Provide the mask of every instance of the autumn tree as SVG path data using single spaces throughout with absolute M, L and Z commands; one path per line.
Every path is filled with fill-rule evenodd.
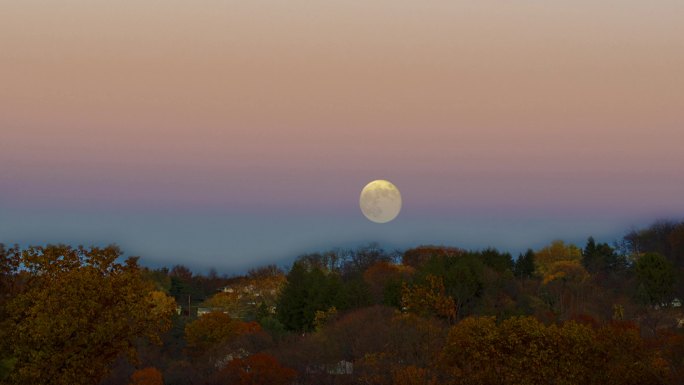
M 0 320 L 7 320 L 9 316 L 7 309 L 7 303 L 20 292 L 23 280 L 23 275 L 18 270 L 17 264 L 19 260 L 11 257 L 17 250 L 7 250 L 4 245 L 0 242 Z M 3 327 L 0 331 L 0 382 L 7 378 L 12 370 L 17 360 L 9 353 L 9 347 L 5 346 L 7 340 L 5 337 L 6 331 Z M 5 325 L 0 321 L 0 327 Z
M 671 371 L 674 378 L 684 379 L 684 333 L 677 331 L 667 331 L 660 334 L 659 337 L 657 346 L 667 360 L 671 365 Z
M 217 311 L 224 311 L 236 318 L 253 318 L 253 315 L 257 310 L 254 293 L 243 293 L 242 287 L 238 287 L 228 292 L 220 292 L 206 299 L 201 305 L 205 307 L 211 308 Z
M 331 356 L 322 351 L 321 356 L 325 356 L 330 360 L 329 364 L 341 359 L 351 361 L 361 358 L 367 353 L 381 350 L 388 343 L 388 328 L 397 310 L 385 306 L 377 305 L 352 311 L 326 325 L 321 331 L 318 341 L 324 351 L 335 353 Z
M 575 260 L 561 260 L 551 264 L 543 277 L 542 284 L 542 293 L 546 295 L 547 300 L 552 309 L 562 316 L 584 312 L 584 301 L 590 276 L 580 262 Z
M 401 362 L 405 364 L 425 368 L 433 366 L 436 360 L 444 343 L 448 329 L 448 325 L 442 320 L 435 318 L 428 318 L 422 317 L 409 313 L 400 313 L 393 317 L 389 326 L 388 335 L 391 337 L 387 339 L 385 351 L 389 352 L 396 357 L 395 362 Z
M 11 252 L 6 249 L 4 244 L 0 243 L 0 312 L 0 316 L 4 319 L 6 315 L 4 312 L 5 308 L 4 306 L 9 299 L 13 296 L 14 292 L 13 287 L 18 283 L 17 270 L 17 266 L 15 266 L 17 260 L 11 257 Z
M 415 270 L 411 266 L 397 265 L 383 260 L 372 265 L 364 272 L 363 279 L 367 286 L 372 299 L 374 303 L 380 303 L 393 304 L 394 298 L 391 298 L 395 295 L 394 290 L 395 286 L 400 287 L 401 283 L 405 281 L 414 274 Z
M 291 385 L 297 376 L 297 371 L 284 366 L 274 357 L 265 353 L 257 353 L 244 358 L 237 358 L 228 362 L 227 365 L 214 375 L 208 384 L 263 385 Z
M 537 251 L 534 255 L 536 273 L 543 277 L 553 264 L 559 261 L 581 261 L 582 255 L 582 251 L 577 246 L 570 244 L 566 244 L 560 240 L 556 240 L 549 245 Z
M 435 364 L 442 348 L 447 329 L 444 322 L 433 317 L 427 318 L 411 313 L 400 313 L 396 312 L 391 316 L 377 316 L 364 320 L 369 326 L 347 332 L 350 340 L 357 333 L 362 336 L 364 340 L 349 343 L 365 346 L 357 351 L 354 369 L 357 383 L 380 385 L 409 384 L 420 383 L 425 384 L 442 383 L 436 380 Z M 364 354 L 358 360 L 360 353 Z
M 410 365 L 406 366 L 400 367 L 392 371 L 392 384 L 397 385 L 436 385 L 440 382 L 432 375 L 428 369 Z
M 658 384 L 663 383 L 667 372 L 657 354 L 650 350 L 639 336 L 636 329 L 619 325 L 608 325 L 597 330 L 588 325 L 572 322 L 547 326 L 531 317 L 514 317 L 497 324 L 493 317 L 466 318 L 451 329 L 442 356 L 444 372 L 450 373 L 449 384 L 550 384 Z
M 404 284 L 402 291 L 402 309 L 423 316 L 435 316 L 444 318 L 449 322 L 455 322 L 457 315 L 457 307 L 453 297 L 447 296 L 442 277 L 428 275 L 425 279 L 425 283 L 412 285 Z
M 104 248 L 74 248 L 63 245 L 51 245 L 44 247 L 33 247 L 23 250 L 15 249 L 10 257 L 13 266 L 18 267 L 12 274 L 25 277 L 25 285 L 22 291 L 7 303 L 7 318 L 2 322 L 2 346 L 16 362 L 9 376 L 10 383 L 57 384 L 95 384 L 106 375 L 112 362 L 124 353 L 135 359 L 135 342 L 141 338 L 159 342 L 159 334 L 169 328 L 171 315 L 176 306 L 173 299 L 154 289 L 154 284 L 144 279 L 136 258 L 129 258 L 123 264 L 116 261 L 122 255 L 117 247 L 111 246 Z
M 161 372 L 157 368 L 151 367 L 146 368 L 137 370 L 131 375 L 131 380 L 130 385 L 164 385 L 163 377 Z
M 204 353 L 228 343 L 243 334 L 256 332 L 260 330 L 259 325 L 253 322 L 245 322 L 232 318 L 228 315 L 221 312 L 212 312 L 203 315 L 187 325 L 185 328 L 185 338 L 189 348 L 199 353 Z
M 599 354 L 594 355 L 598 361 L 597 365 L 601 370 L 596 370 L 594 382 L 609 385 L 635 384 L 678 383 L 672 380 L 677 378 L 676 373 L 671 373 L 670 368 L 676 369 L 677 362 L 667 362 L 668 350 L 656 345 L 657 341 L 642 339 L 639 327 L 632 322 L 626 321 L 613 321 L 594 330 L 594 344 Z
M 523 295 L 523 286 L 514 276 L 511 270 L 497 271 L 489 267 L 485 267 L 482 276 L 482 291 L 473 310 L 473 314 L 488 315 L 494 315 L 500 318 L 506 318 L 513 315 L 525 314 L 525 309 L 518 306 L 518 302 Z

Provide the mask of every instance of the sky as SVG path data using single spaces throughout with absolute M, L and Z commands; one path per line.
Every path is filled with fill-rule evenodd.
M 679 0 L 543 1 L 332 0 L 328 1 L 134 0 L 5 0 L 0 3 L 0 242 L 26 244 L 64 243 L 94 245 L 115 243 L 150 266 L 187 265 L 197 270 L 239 271 L 265 263 L 285 264 L 298 254 L 377 242 L 389 249 L 431 244 L 519 251 L 540 247 L 555 239 L 582 244 L 589 235 L 608 242 L 659 218 L 684 219 L 684 2 Z M 360 212 L 358 198 L 363 185 L 374 179 L 390 179 L 401 191 L 404 205 L 397 219 L 385 224 L 370 223 Z

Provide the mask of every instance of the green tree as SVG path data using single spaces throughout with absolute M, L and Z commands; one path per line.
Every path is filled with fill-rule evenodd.
M 589 237 L 586 245 L 582 253 L 582 265 L 592 274 L 603 272 L 612 272 L 623 269 L 625 265 L 622 257 L 616 253 L 615 249 L 606 243 L 596 243 L 593 237 Z
M 325 311 L 332 307 L 340 309 L 346 309 L 342 282 L 338 274 L 333 272 L 326 273 L 317 266 L 307 268 L 307 264 L 296 261 L 287 276 L 287 280 L 278 300 L 276 314 L 279 321 L 289 330 L 306 331 L 313 330 L 316 311 Z
M 115 261 L 122 255 L 117 247 L 91 248 L 49 245 L 45 247 L 31 247 L 23 251 L 15 250 L 11 257 L 14 266 L 22 266 L 14 271 L 15 278 L 21 275 L 25 282 L 24 289 L 7 303 L 8 318 L 3 321 L 1 342 L 16 362 L 9 376 L 10 383 L 31 384 L 90 384 L 99 382 L 108 372 L 113 361 L 124 353 L 134 360 L 136 354 L 134 343 L 142 337 L 159 343 L 159 335 L 170 327 L 170 318 L 175 306 L 173 299 L 154 289 L 154 284 L 144 279 L 136 258 L 129 258 L 122 264 Z
M 503 253 L 494 248 L 488 248 L 483 250 L 478 253 L 482 259 L 485 265 L 486 265 L 498 272 L 511 271 L 514 267 L 514 263 L 511 254 L 506 252 Z
M 638 258 L 636 265 L 636 272 L 639 283 L 638 293 L 641 300 L 646 303 L 652 305 L 661 305 L 668 304 L 672 299 L 674 291 L 675 279 L 675 271 L 673 266 L 665 257 L 658 253 L 646 253 Z
M 468 314 L 470 310 L 474 307 L 483 290 L 483 279 L 484 265 L 482 259 L 478 253 L 465 253 L 458 255 L 436 255 L 424 264 L 417 277 L 416 283 L 420 285 L 427 282 L 428 277 L 433 276 L 441 278 L 444 285 L 446 295 L 454 299 L 456 307 L 456 316 L 460 318 Z
M 272 316 L 268 316 L 260 319 L 259 322 L 263 330 L 270 334 L 273 340 L 279 341 L 286 334 L 286 330 L 283 324 L 274 317 Z
M 168 274 L 169 274 L 168 268 L 153 269 L 143 268 L 143 274 L 145 278 L 155 283 L 156 289 L 165 293 L 169 294 L 171 287 L 171 279 Z
M 533 249 L 528 249 L 525 254 L 520 254 L 515 263 L 514 268 L 514 273 L 516 277 L 521 278 L 530 278 L 534 273 L 535 267 L 535 263 L 534 261 L 535 257 Z
M 635 259 L 640 255 L 645 253 L 654 252 L 661 254 L 674 265 L 676 272 L 676 277 L 675 293 L 680 298 L 684 298 L 684 221 L 678 221 L 662 220 L 654 223 L 645 229 L 631 231 L 624 237 L 623 244 L 624 251 Z
M 200 286 L 200 282 L 203 277 L 199 276 L 194 276 L 191 270 L 187 267 L 183 265 L 175 265 L 168 274 L 170 278 L 169 287 L 169 294 L 175 298 L 177 302 L 183 306 L 187 306 L 189 296 L 192 301 L 193 308 L 196 304 L 205 298 L 205 294 Z

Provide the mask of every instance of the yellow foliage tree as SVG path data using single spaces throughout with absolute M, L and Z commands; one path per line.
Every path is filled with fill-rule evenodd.
M 551 264 L 542 279 L 543 289 L 552 303 L 554 310 L 563 316 L 583 313 L 587 287 L 589 283 L 590 275 L 578 260 L 561 260 Z
M 581 261 L 582 255 L 582 250 L 575 245 L 567 244 L 560 240 L 555 240 L 550 245 L 538 250 L 535 254 L 535 267 L 536 273 L 540 276 L 545 276 L 553 264 L 559 261 Z
M 438 381 L 431 375 L 429 370 L 411 365 L 395 369 L 392 374 L 392 384 L 397 385 L 437 385 Z
M 257 323 L 249 322 L 245 322 L 231 318 L 229 315 L 219 312 L 211 312 L 200 317 L 196 320 L 188 324 L 185 328 L 185 337 L 189 348 L 193 349 L 196 353 L 204 353 L 229 342 L 241 335 L 247 333 L 258 332 L 260 328 Z
M 88 249 L 60 245 L 43 247 L 32 247 L 12 254 L 16 266 L 22 266 L 22 279 L 26 280 L 23 290 L 7 304 L 9 316 L 2 325 L 3 342 L 8 343 L 9 354 L 17 361 L 9 377 L 10 383 L 75 385 L 97 383 L 107 374 L 112 362 L 121 355 L 127 353 L 131 359 L 135 360 L 134 342 L 142 337 L 159 343 L 159 335 L 170 327 L 170 318 L 175 308 L 175 301 L 161 292 L 155 292 L 153 284 L 143 278 L 136 258 L 129 258 L 122 264 L 116 261 L 122 254 L 115 246 Z
M 220 292 L 205 300 L 202 305 L 213 309 L 217 311 L 224 311 L 236 318 L 242 317 L 243 315 L 247 314 L 252 305 L 250 305 L 251 300 L 240 291 L 235 290 L 231 292 Z
M 407 311 L 422 315 L 435 315 L 446 319 L 450 322 L 454 322 L 456 318 L 456 304 L 453 298 L 447 295 L 442 278 L 432 275 L 426 276 L 426 284 L 422 285 L 408 285 L 404 283 L 402 289 L 402 308 Z
M 338 312 L 336 307 L 332 306 L 326 311 L 318 310 L 315 312 L 314 321 L 315 330 L 319 331 L 323 329 L 323 327 L 336 317 Z
M 442 365 L 445 371 L 453 374 L 447 383 L 460 385 L 515 384 L 639 384 L 644 385 L 662 383 L 667 372 L 658 354 L 647 347 L 635 328 L 618 324 L 610 324 L 598 329 L 571 321 L 563 324 L 547 326 L 532 317 L 514 317 L 497 324 L 494 317 L 471 317 L 463 320 L 452 328 L 442 353 Z

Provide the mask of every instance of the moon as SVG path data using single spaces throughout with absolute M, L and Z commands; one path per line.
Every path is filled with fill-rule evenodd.
M 378 223 L 386 223 L 396 218 L 400 211 L 402 206 L 402 200 L 401 195 L 397 187 L 387 180 L 374 180 L 366 185 L 361 192 L 359 201 L 362 213 L 371 221 Z

